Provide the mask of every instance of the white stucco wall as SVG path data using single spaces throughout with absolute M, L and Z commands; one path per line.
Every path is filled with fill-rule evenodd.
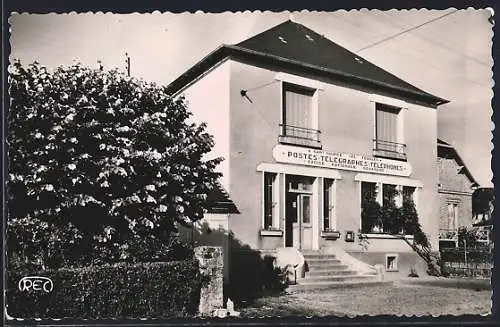
M 219 165 L 217 170 L 223 174 L 220 180 L 225 189 L 229 190 L 229 178 L 230 174 L 229 167 L 230 160 L 229 145 L 229 124 L 230 118 L 229 109 L 230 97 L 229 93 L 230 85 L 230 61 L 225 61 L 206 73 L 201 77 L 178 94 L 184 96 L 188 104 L 188 108 L 193 114 L 190 120 L 197 123 L 205 122 L 208 125 L 206 131 L 214 137 L 215 144 L 212 151 L 205 157 L 209 159 L 221 157 L 225 160 Z

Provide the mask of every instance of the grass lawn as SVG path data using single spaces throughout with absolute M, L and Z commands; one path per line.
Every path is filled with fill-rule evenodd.
M 482 315 L 491 314 L 491 298 L 492 292 L 488 290 L 476 290 L 414 285 L 391 285 L 363 287 L 350 289 L 336 289 L 325 291 L 308 291 L 301 293 L 291 294 L 262 298 L 247 306 L 238 309 L 243 317 L 286 316 L 364 315 L 449 315 L 477 314 Z

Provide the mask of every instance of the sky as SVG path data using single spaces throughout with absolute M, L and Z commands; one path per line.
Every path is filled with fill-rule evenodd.
M 235 44 L 291 18 L 421 89 L 450 101 L 438 108 L 438 136 L 454 146 L 479 184 L 484 187 L 492 186 L 491 158 L 492 142 L 491 101 L 493 94 L 492 65 L 492 26 L 488 19 L 491 15 L 490 10 L 451 10 L 399 10 L 383 11 L 373 10 L 322 12 L 251 12 L 207 14 L 201 12 L 176 14 L 155 12 L 148 14 L 122 14 L 101 13 L 93 14 L 12 14 L 9 20 L 11 30 L 11 59 L 19 59 L 25 64 L 37 61 L 51 68 L 76 62 L 97 68 L 99 60 L 105 69 L 126 69 L 126 52 L 131 59 L 131 75 L 166 85 L 209 53 L 222 44 Z

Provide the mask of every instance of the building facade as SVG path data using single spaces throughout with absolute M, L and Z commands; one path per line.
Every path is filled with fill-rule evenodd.
M 408 274 L 407 268 L 420 260 L 406 242 L 386 232 L 383 222 L 362 221 L 361 214 L 363 196 L 369 194 L 382 204 L 394 190 L 399 191 L 396 201 L 399 205 L 410 196 L 415 202 L 420 222 L 433 247 L 437 252 L 439 239 L 439 212 L 437 162 L 437 107 L 447 101 L 419 89 L 367 61 L 302 25 L 292 21 L 288 21 L 235 45 L 224 45 L 208 55 L 168 86 L 173 96 L 185 96 L 195 121 L 207 123 L 208 131 L 216 138 L 212 156 L 225 158 L 219 168 L 223 176 L 220 182 L 237 208 L 238 214 L 220 213 L 217 219 L 226 219 L 225 225 L 233 236 L 232 241 L 263 253 L 270 253 L 284 247 L 293 247 L 304 253 L 334 253 L 341 250 L 369 265 L 382 264 L 389 270 Z M 229 245 L 228 251 L 233 254 L 238 250 Z M 388 257 L 392 260 L 388 268 Z
M 472 205 L 473 225 L 478 236 L 478 241 L 483 243 L 492 245 L 493 241 L 493 214 L 495 197 L 494 196 L 494 189 L 491 187 L 480 187 L 474 190 L 472 197 Z
M 438 149 L 438 187 L 440 207 L 439 220 L 440 224 L 439 229 L 440 247 L 453 246 L 457 246 L 458 236 L 458 228 L 463 227 L 471 228 L 473 224 L 472 196 L 478 184 L 470 172 L 454 147 L 442 140 L 438 139 L 437 143 Z

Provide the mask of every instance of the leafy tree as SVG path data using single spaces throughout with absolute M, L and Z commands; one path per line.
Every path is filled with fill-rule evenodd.
M 214 171 L 221 158 L 207 160 L 205 155 L 210 152 L 214 144 L 212 136 L 206 133 L 206 125 L 188 122 L 191 115 L 183 98 L 175 100 L 167 94 L 165 87 L 128 77 L 116 70 L 108 71 L 95 70 L 77 65 L 49 70 L 36 62 L 26 66 L 17 61 L 11 65 L 9 78 L 11 102 L 8 129 L 9 161 L 8 238 L 9 252 L 23 261 L 39 262 L 44 266 L 123 260 L 164 260 L 171 257 L 181 245 L 176 237 L 176 223 L 187 224 L 203 217 L 206 196 L 212 190 L 219 175 Z

